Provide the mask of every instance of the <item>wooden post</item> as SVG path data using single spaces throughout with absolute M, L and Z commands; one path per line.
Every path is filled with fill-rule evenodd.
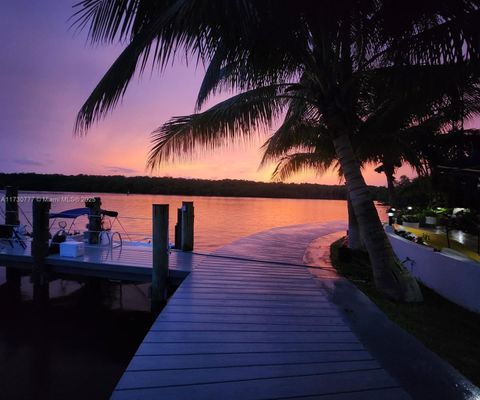
M 19 225 L 18 198 L 18 189 L 10 186 L 5 187 L 5 224 L 11 226 L 15 225 Z
M 48 254 L 49 244 L 49 213 L 51 205 L 50 201 L 42 198 L 33 200 L 33 237 L 31 249 L 31 253 L 34 262 L 32 271 L 33 293 L 34 302 L 41 306 L 46 305 L 49 297 L 49 282 L 47 272 L 45 266 L 45 258 Z
M 5 225 L 12 227 L 19 225 L 18 190 L 16 187 L 7 186 L 5 189 Z M 7 264 L 6 267 L 6 279 L 7 289 L 10 298 L 17 300 L 20 299 L 21 291 L 21 272 Z
M 182 208 L 178 208 L 177 211 L 177 222 L 175 226 L 175 238 L 174 245 L 175 249 L 181 249 L 181 239 L 182 233 L 181 235 L 182 229 Z
M 99 244 L 100 232 L 102 227 L 101 220 L 101 197 L 96 197 L 86 201 L 85 204 L 90 210 L 90 214 L 88 218 L 89 219 L 88 228 L 88 244 Z
M 154 204 L 152 208 L 153 237 L 152 238 L 152 259 L 153 257 L 152 272 L 151 301 L 151 309 L 153 313 L 158 313 L 166 302 L 167 296 L 167 285 L 169 261 L 169 243 L 168 232 L 169 208 L 169 204 Z
M 183 202 L 182 205 L 181 233 L 181 250 L 186 251 L 192 251 L 194 247 L 194 209 L 193 202 Z

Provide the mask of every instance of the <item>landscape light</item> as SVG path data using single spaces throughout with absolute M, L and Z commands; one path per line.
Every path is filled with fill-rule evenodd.
M 408 206 L 407 208 L 408 210 L 412 210 L 414 208 L 412 206 Z

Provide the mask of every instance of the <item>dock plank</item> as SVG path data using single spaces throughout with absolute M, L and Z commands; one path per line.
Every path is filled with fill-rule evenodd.
M 251 343 L 247 344 L 241 343 L 230 343 L 219 346 L 215 343 L 155 343 L 142 343 L 137 351 L 137 355 L 147 355 L 151 356 L 155 355 L 190 354 L 188 355 L 201 354 L 221 354 L 244 353 L 262 353 L 311 352 L 326 352 L 343 351 L 347 350 L 352 351 L 365 351 L 364 346 L 360 343 Z
M 299 316 L 277 315 L 261 315 L 241 314 L 237 315 L 213 313 L 214 314 L 199 313 L 195 314 L 189 313 L 162 313 L 153 325 L 155 326 L 165 321 L 209 322 L 254 323 L 277 324 L 290 324 L 301 325 L 322 324 L 338 322 L 339 323 L 343 322 L 343 319 L 340 315 L 336 316 L 321 316 L 317 315 L 313 316 Z
M 319 363 L 257 366 L 248 366 L 224 368 L 219 370 L 210 368 L 198 369 L 171 370 L 157 371 L 129 371 L 125 373 L 117 386 L 117 390 L 130 389 L 191 385 L 203 383 L 211 383 L 231 381 L 262 379 L 330 374 L 341 372 L 352 372 L 377 370 L 381 368 L 376 361 L 352 361 L 346 362 Z
M 165 323 L 157 324 L 151 327 L 151 332 L 184 331 L 195 332 L 200 331 L 204 332 L 209 331 L 221 332 L 230 331 L 263 332 L 348 332 L 351 330 L 344 324 L 307 325 L 286 324 L 277 325 L 262 323 L 253 324 L 233 323 L 193 322 L 175 322 Z
M 220 343 L 231 342 L 271 342 L 291 343 L 300 342 L 307 343 L 328 342 L 332 343 L 339 342 L 345 343 L 346 342 L 356 343 L 359 341 L 354 334 L 348 331 L 336 332 L 265 332 L 261 331 L 247 332 L 242 331 L 234 332 L 215 332 L 205 331 L 201 333 L 201 340 L 203 343 L 212 342 Z M 174 332 L 168 331 L 164 332 L 151 330 L 145 337 L 144 342 L 198 342 L 200 336 L 198 332 L 187 332 L 179 330 Z
M 145 388 L 130 390 L 115 390 L 112 399 L 135 399 L 142 398 L 149 399 L 159 398 L 163 399 L 188 400 L 194 398 L 200 400 L 223 399 L 227 393 L 227 398 L 233 400 L 278 399 L 299 396 L 317 396 L 347 391 L 352 392 L 373 389 L 389 389 L 399 386 L 383 369 L 366 371 L 340 372 L 323 375 L 313 375 L 294 377 L 285 377 L 265 379 L 240 380 L 230 382 L 208 383 L 193 385 L 170 386 L 158 388 Z
M 339 362 L 362 361 L 371 361 L 374 359 L 366 350 L 360 351 L 339 350 L 328 352 L 322 351 L 300 352 L 299 351 L 291 352 L 259 353 L 231 353 L 227 352 L 207 354 L 178 354 L 155 356 L 135 356 L 126 371 L 153 370 L 189 369 L 212 368 L 219 368 L 243 366 L 280 365 L 305 363 L 324 363 Z M 228 348 L 229 344 L 218 343 L 218 349 Z

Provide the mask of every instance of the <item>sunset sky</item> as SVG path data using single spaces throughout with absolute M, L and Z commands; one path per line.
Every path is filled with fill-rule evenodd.
M 87 45 L 85 32 L 75 33 L 68 20 L 72 13 L 72 5 L 77 1 L 57 0 L 6 0 L 0 6 L 0 53 L 0 172 L 36 172 L 43 173 L 148 175 L 145 165 L 149 144 L 150 132 L 173 116 L 192 113 L 196 96 L 204 70 L 178 63 L 161 75 L 148 72 L 140 79 L 134 79 L 122 103 L 103 121 L 98 124 L 83 138 L 73 137 L 72 130 L 76 114 L 86 98 L 122 48 Z M 264 136 L 249 145 L 235 146 L 220 152 L 199 154 L 193 162 L 167 165 L 154 175 L 215 179 L 229 178 L 268 181 L 274 166 L 257 171 L 262 152 L 258 149 L 270 132 L 265 132 Z M 292 181 L 337 184 L 339 179 L 333 172 L 318 178 L 312 173 L 298 176 Z M 364 172 L 369 184 L 385 185 L 384 177 L 370 169 Z M 411 175 L 411 169 L 405 166 L 399 174 Z

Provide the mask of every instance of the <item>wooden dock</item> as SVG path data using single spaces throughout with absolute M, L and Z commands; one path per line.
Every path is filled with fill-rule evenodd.
M 79 257 L 62 257 L 58 255 L 51 255 L 45 258 L 45 264 L 51 273 L 70 276 L 87 277 L 94 277 L 133 282 L 152 282 L 152 246 L 133 246 L 126 244 L 120 247 L 112 247 L 108 245 L 86 246 L 84 255 Z M 26 241 L 26 249 L 16 244 L 13 249 L 8 243 L 4 243 L 0 249 L 0 265 L 6 265 L 29 273 L 32 269 L 33 260 L 30 247 L 31 242 Z M 186 252 L 171 252 L 169 259 L 169 278 L 178 283 L 184 279 L 192 269 L 194 265 L 202 260 L 204 257 Z
M 234 242 L 201 261 L 183 282 L 151 328 L 112 395 L 113 400 L 136 399 L 188 400 L 201 399 L 241 400 L 267 399 L 410 399 L 408 395 L 371 355 L 347 325 L 340 309 L 331 303 L 321 285 L 321 279 L 332 279 L 332 274 L 327 271 L 314 278 L 306 268 L 300 265 L 307 245 L 316 238 L 345 228 L 344 223 L 323 225 L 308 225 L 275 229 Z
M 151 310 L 157 313 L 167 301 L 169 285 L 178 285 L 188 274 L 201 257 L 188 252 L 193 250 L 194 238 L 194 209 L 193 202 L 183 202 L 182 207 L 177 210 L 177 224 L 175 228 L 175 247 L 183 251 L 171 254 L 169 239 L 169 204 L 152 204 L 152 241 L 150 246 L 139 243 L 123 242 L 119 233 L 106 231 L 103 226 L 105 216 L 117 218 L 118 212 L 103 210 L 100 196 L 85 200 L 85 207 L 66 210 L 58 213 L 51 213 L 51 198 L 33 198 L 32 207 L 31 239 L 22 237 L 17 231 L 20 226 L 19 214 L 18 189 L 13 187 L 6 187 L 4 200 L 5 204 L 5 224 L 0 225 L 1 230 L 0 251 L 0 264 L 6 267 L 7 285 L 11 294 L 20 294 L 21 275 L 30 274 L 33 285 L 33 294 L 34 302 L 42 307 L 46 305 L 49 299 L 49 284 L 52 280 L 66 276 L 71 279 L 92 278 L 101 278 L 118 281 L 151 283 Z M 88 216 L 87 230 L 81 237 L 82 242 L 71 241 L 64 243 L 68 238 L 66 218 L 75 220 L 80 216 Z M 83 249 L 62 256 L 50 254 L 55 242 L 61 250 L 62 246 Z M 59 230 L 52 238 L 50 219 L 60 219 Z M 106 245 L 102 245 L 102 237 L 106 232 L 108 240 Z M 116 237 L 119 243 L 113 242 Z

